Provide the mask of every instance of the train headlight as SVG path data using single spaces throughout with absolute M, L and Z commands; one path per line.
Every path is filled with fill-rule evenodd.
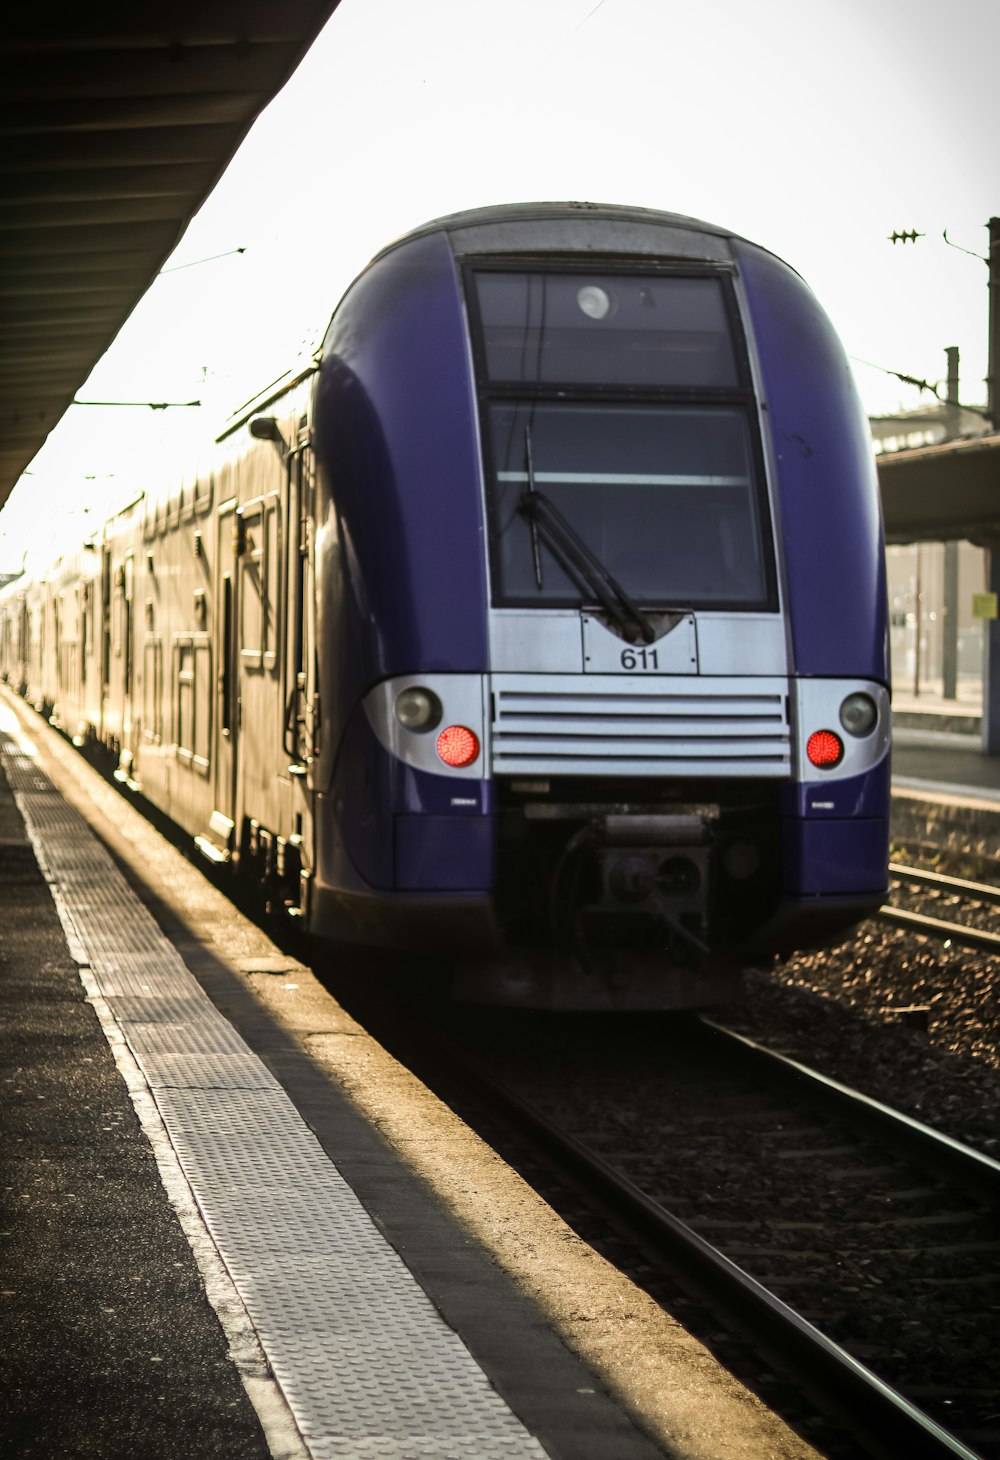
M 867 693 L 855 692 L 846 697 L 840 708 L 840 724 L 850 735 L 857 737 L 863 737 L 871 733 L 877 723 L 878 711 L 875 702 Z
M 478 757 L 480 749 L 479 739 L 473 731 L 467 727 L 459 725 L 451 725 L 442 731 L 437 740 L 437 753 L 445 764 L 454 768 L 462 768 L 472 764 Z
M 600 320 L 607 316 L 611 308 L 611 299 L 607 291 L 598 285 L 583 285 L 577 292 L 576 298 L 579 308 L 589 319 Z
M 822 769 L 834 768 L 843 758 L 844 746 L 839 736 L 829 730 L 819 730 L 810 735 L 806 748 L 806 754 L 812 765 Z
M 417 686 L 411 686 L 401 691 L 395 701 L 394 710 L 395 716 L 400 725 L 409 730 L 417 732 L 427 732 L 436 728 L 443 716 L 443 709 L 440 699 L 431 690 Z

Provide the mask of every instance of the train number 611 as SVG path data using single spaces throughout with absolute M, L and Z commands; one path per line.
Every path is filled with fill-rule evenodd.
M 654 670 L 658 668 L 658 653 L 656 649 L 639 648 L 641 649 L 627 648 L 621 652 L 620 661 L 623 669 L 628 671 L 641 670 Z

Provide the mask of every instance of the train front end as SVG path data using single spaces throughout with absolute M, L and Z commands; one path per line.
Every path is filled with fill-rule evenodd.
M 472 946 L 462 985 L 478 997 L 588 1007 L 692 1007 L 727 996 L 743 961 L 834 939 L 882 901 L 886 883 L 889 714 L 881 534 L 872 455 L 846 361 L 829 324 L 800 278 L 766 251 L 695 221 L 632 210 L 545 205 L 470 213 L 418 231 L 375 261 L 333 318 L 317 403 L 317 440 L 330 502 L 320 536 L 323 705 L 333 710 L 320 902 L 339 929 L 347 922 L 384 942 Z

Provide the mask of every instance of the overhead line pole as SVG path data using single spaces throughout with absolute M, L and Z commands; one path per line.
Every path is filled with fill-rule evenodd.
M 992 217 L 988 222 L 989 240 L 988 260 L 989 272 L 989 300 L 987 402 L 991 425 L 995 431 L 1000 431 L 1000 382 L 997 375 L 1000 370 L 1000 218 Z
M 944 542 L 943 585 L 942 663 L 942 695 L 945 700 L 956 700 L 958 691 L 959 588 L 959 543 L 956 539 Z M 957 439 L 961 431 L 959 368 L 959 347 L 950 345 L 947 349 L 946 439 Z
M 989 280 L 987 406 L 993 431 L 1000 431 L 1000 298 L 1000 217 L 991 217 L 988 224 L 989 240 L 988 264 Z M 1000 755 L 1000 618 L 984 622 L 985 639 L 982 749 L 989 755 Z M 990 592 L 1000 594 L 1000 539 L 989 543 L 987 555 L 987 586 Z

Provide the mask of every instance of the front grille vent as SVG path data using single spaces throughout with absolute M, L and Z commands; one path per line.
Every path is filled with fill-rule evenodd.
M 788 708 L 789 687 L 786 678 L 708 678 L 672 677 L 626 678 L 621 675 L 493 675 L 492 763 L 494 774 L 552 774 L 610 776 L 707 776 L 787 778 L 791 772 L 791 747 Z

